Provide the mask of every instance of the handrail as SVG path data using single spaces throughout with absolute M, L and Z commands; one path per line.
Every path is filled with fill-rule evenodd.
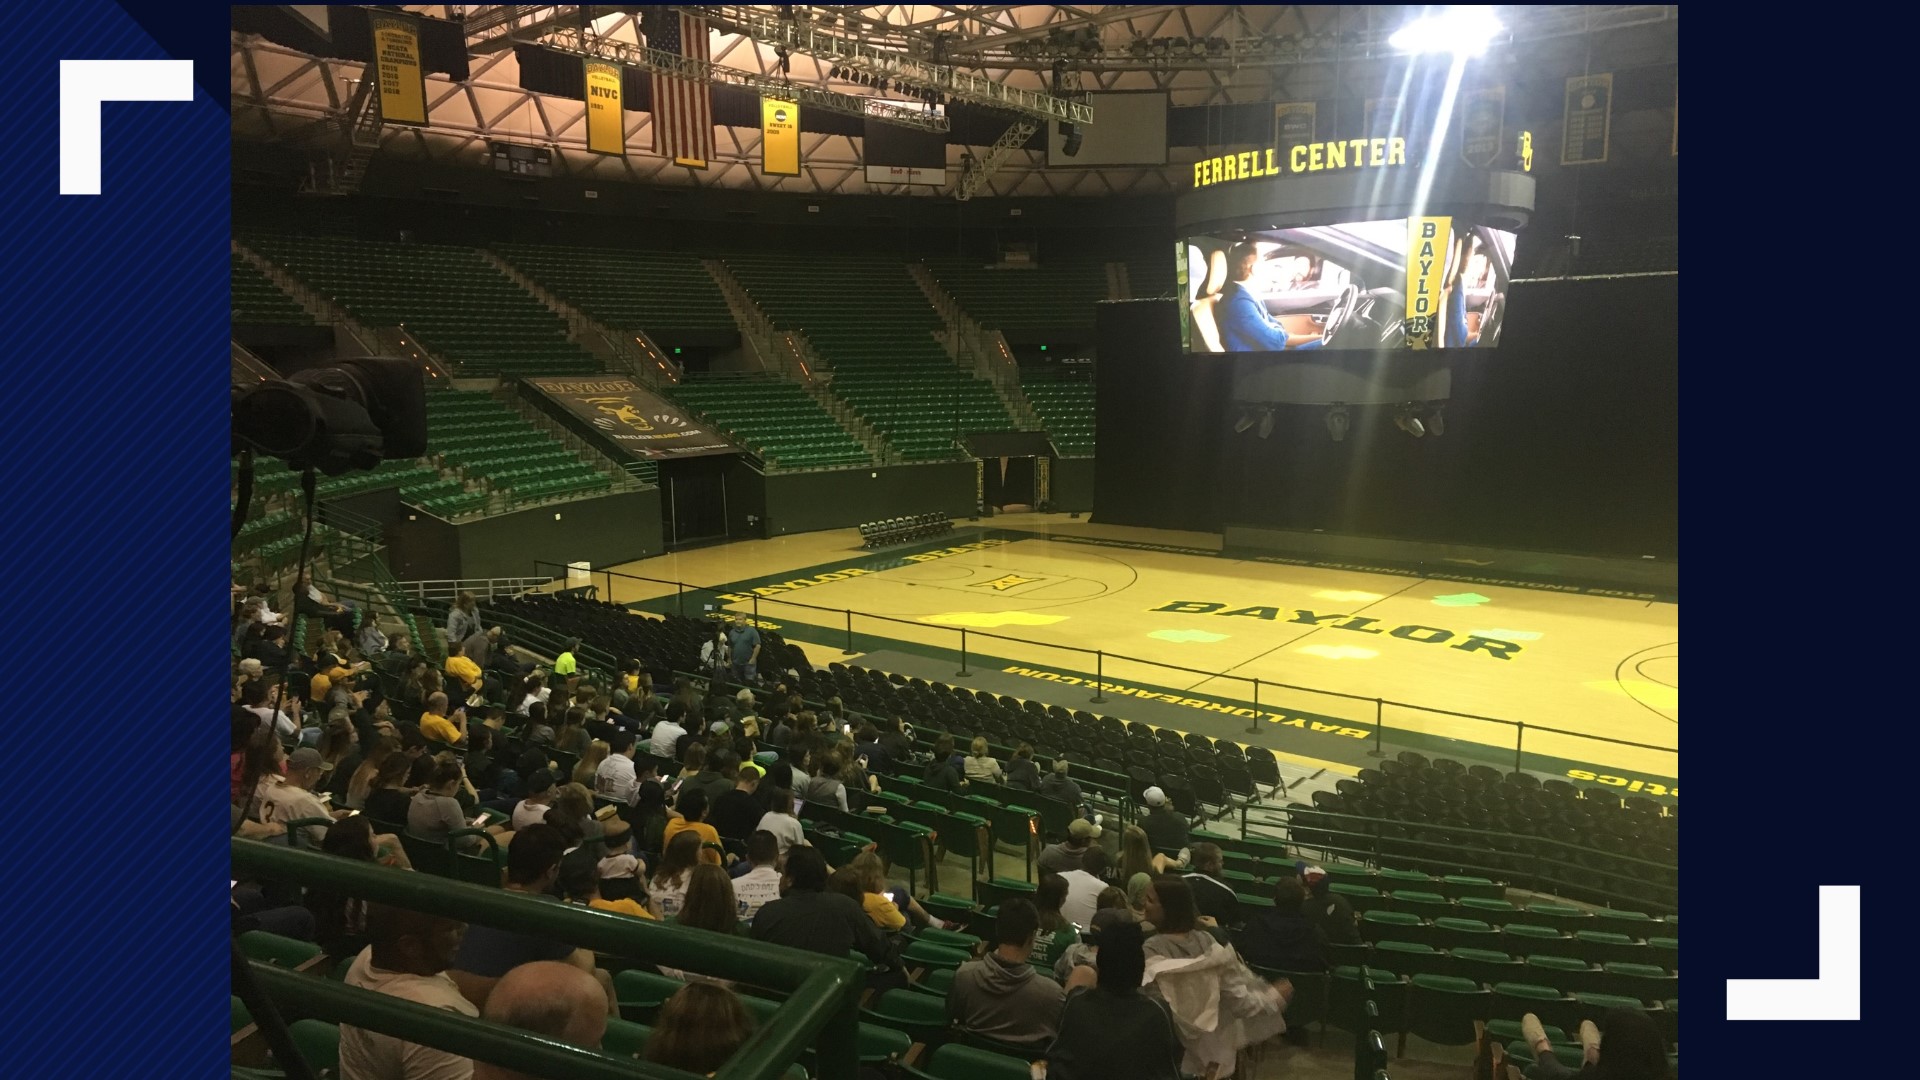
M 503 890 L 235 837 L 231 842 L 233 874 L 328 888 L 356 898 L 462 921 L 538 934 L 580 947 L 791 992 L 791 997 L 716 1075 L 721 1080 L 766 1080 L 780 1075 L 818 1033 L 818 1057 L 823 1075 L 852 1076 L 857 1066 L 857 999 L 864 985 L 859 966 L 850 960 L 721 934 L 701 933 L 570 905 L 557 904 Z M 287 973 L 294 984 L 270 977 L 267 982 L 337 1012 L 355 1011 L 354 1022 L 431 1045 L 444 1038 L 453 1044 L 438 1046 L 467 1056 L 504 1051 L 502 1063 L 541 1075 L 677 1077 L 679 1072 L 634 1063 L 623 1073 L 597 1066 L 601 1056 L 587 1051 L 563 1051 L 534 1036 L 489 1038 L 471 1042 L 466 1024 L 444 1023 L 414 1027 L 410 1010 L 374 1008 L 364 1000 L 316 989 L 308 977 Z M 395 1015 L 408 1022 L 406 1031 L 393 1031 Z
M 556 584 L 556 578 L 542 577 L 514 577 L 447 579 L 419 579 L 396 582 L 407 596 L 423 600 L 444 600 L 456 598 L 460 592 L 466 591 L 491 596 L 502 592 L 521 593 Z
M 1260 715 L 1278 715 L 1264 710 L 1274 702 L 1262 704 L 1259 694 L 1267 688 L 1312 694 L 1373 706 L 1376 750 L 1388 728 L 1384 712 L 1387 707 L 1411 710 L 1419 713 L 1499 725 L 1514 731 L 1514 767 L 1519 770 L 1527 732 L 1559 735 L 1595 743 L 1675 755 L 1675 768 L 1664 775 L 1677 778 L 1677 748 L 1522 721 L 1516 721 L 1407 702 L 1203 669 L 1058 642 L 1041 641 L 972 628 L 950 627 L 845 608 L 830 608 L 788 600 L 755 595 L 751 602 L 752 615 L 758 619 L 762 603 L 824 614 L 834 620 L 830 627 L 844 619 L 850 648 L 855 618 L 959 635 L 956 655 L 963 658 L 970 641 L 981 638 L 1090 656 L 1095 659 L 1095 673 L 1089 685 L 1094 689 L 1093 702 L 1105 702 L 1105 690 L 1123 685 L 1104 676 L 1104 663 L 1117 661 L 1252 686 L 1256 726 Z M 686 592 L 714 594 L 746 590 L 731 586 L 711 586 L 602 569 L 590 571 L 607 579 L 606 597 L 613 598 L 613 578 L 675 586 L 677 602 L 683 606 Z M 563 564 L 537 559 L 533 561 L 536 576 L 547 566 L 565 569 Z

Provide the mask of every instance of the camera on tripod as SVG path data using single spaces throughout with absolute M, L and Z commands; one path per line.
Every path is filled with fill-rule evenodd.
M 411 360 L 367 357 L 341 360 L 332 366 L 303 370 L 286 379 L 232 388 L 231 429 L 234 450 L 248 449 L 280 459 L 296 470 L 311 468 L 330 476 L 377 467 L 382 461 L 419 457 L 426 452 L 425 386 L 420 367 Z

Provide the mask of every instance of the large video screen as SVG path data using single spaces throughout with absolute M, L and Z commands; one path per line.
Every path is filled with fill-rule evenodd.
M 1304 350 L 1377 350 L 1483 348 L 1497 346 L 1510 283 L 1515 234 L 1442 217 L 1415 217 L 1289 229 L 1249 230 L 1191 237 L 1177 245 L 1178 272 L 1183 288 L 1183 336 L 1191 353 L 1289 353 Z

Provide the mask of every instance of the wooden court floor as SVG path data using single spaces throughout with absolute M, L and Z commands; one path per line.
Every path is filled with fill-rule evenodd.
M 605 569 L 701 587 L 601 578 L 603 596 L 652 611 L 744 610 L 806 648 L 816 664 L 845 659 L 849 610 L 855 654 L 894 650 L 958 660 L 961 627 L 967 628 L 971 666 L 1030 678 L 1035 699 L 1072 703 L 1067 687 L 1100 679 L 1140 696 L 1252 718 L 1253 679 L 1260 680 L 1261 721 L 1324 734 L 1330 750 L 1366 738 L 1383 723 L 1388 741 L 1459 740 L 1487 749 L 1515 747 L 1516 728 L 1448 714 L 1454 712 L 1520 723 L 1523 750 L 1579 777 L 1677 795 L 1677 604 L 1370 571 L 1223 558 L 1217 535 L 1097 525 L 1059 515 L 1027 514 L 964 524 L 948 537 L 879 552 L 864 551 L 853 529 L 696 549 Z M 1652 749 L 1605 742 L 1588 736 L 1645 744 Z

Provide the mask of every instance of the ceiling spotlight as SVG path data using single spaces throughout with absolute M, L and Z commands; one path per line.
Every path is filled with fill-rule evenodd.
M 1491 6 L 1477 5 L 1461 5 L 1446 8 L 1439 13 L 1415 19 L 1390 36 L 1388 44 L 1399 51 L 1410 53 L 1450 53 L 1462 56 L 1478 56 L 1504 28 L 1495 16 Z
M 1436 437 L 1445 435 L 1445 426 L 1443 410 L 1444 406 L 1435 406 L 1430 409 L 1425 418 L 1425 426 L 1428 432 Z
M 842 69 L 837 66 L 831 66 L 828 77 L 831 79 L 839 79 Z
M 1348 407 L 1343 404 L 1337 403 L 1329 408 L 1325 418 L 1326 427 L 1332 440 L 1336 442 L 1343 441 L 1351 425 L 1351 419 Z
M 1191 43 L 1189 39 L 1181 38 L 1172 39 L 1171 46 L 1171 52 L 1174 57 L 1184 57 L 1188 56 L 1191 50 Z
M 1129 45 L 1128 50 L 1130 55 L 1136 59 L 1145 59 L 1151 51 L 1151 45 L 1146 39 L 1136 38 Z
M 1163 58 L 1168 55 L 1170 47 L 1170 39 L 1166 38 L 1154 38 L 1150 46 L 1151 54 L 1156 58 Z
M 1253 427 L 1255 421 L 1252 413 L 1248 411 L 1243 411 L 1235 423 L 1233 429 L 1235 434 L 1243 433 Z
M 1265 439 L 1271 435 L 1274 425 L 1274 411 L 1270 408 L 1263 412 L 1259 422 L 1258 433 L 1260 438 Z
M 1399 429 L 1416 438 L 1423 437 L 1426 433 L 1426 428 L 1418 416 L 1413 406 L 1407 405 L 1400 408 L 1396 413 L 1394 423 Z

